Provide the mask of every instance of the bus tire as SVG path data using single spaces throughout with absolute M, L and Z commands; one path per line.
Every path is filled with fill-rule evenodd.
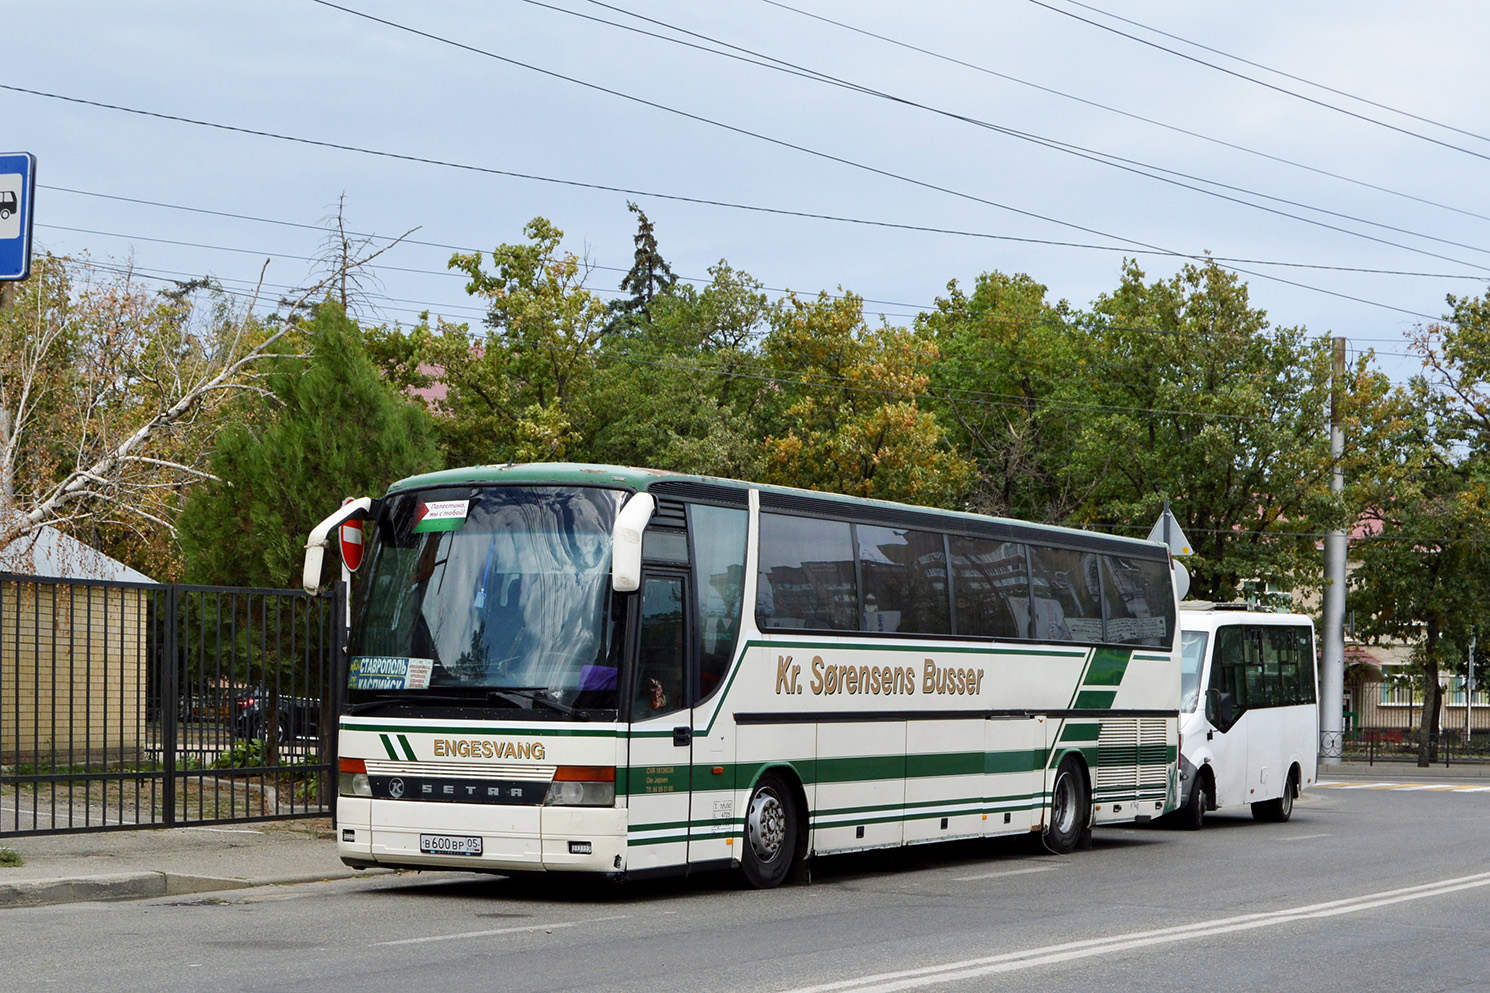
M 1259 821 L 1279 823 L 1286 822 L 1290 819 L 1297 790 L 1297 773 L 1290 769 L 1282 796 L 1269 800 L 1252 803 L 1251 807 L 1254 818 Z
M 1179 812 L 1175 825 L 1184 830 L 1199 830 L 1203 825 L 1207 801 L 1208 785 L 1206 776 L 1197 770 L 1195 781 L 1188 801 Z
M 793 791 L 783 776 L 775 772 L 766 772 L 757 783 L 746 807 L 744 844 L 740 864 L 745 881 L 753 888 L 766 889 L 780 885 L 788 876 L 799 856 L 801 828 L 800 824 L 801 814 Z
M 1046 848 L 1057 854 L 1070 854 L 1090 838 L 1090 802 L 1085 774 L 1080 761 L 1069 754 L 1059 764 L 1053 784 L 1048 822 L 1044 837 Z

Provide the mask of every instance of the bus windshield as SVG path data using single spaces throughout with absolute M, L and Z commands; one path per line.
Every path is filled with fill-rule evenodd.
M 1201 686 L 1201 671 L 1208 640 L 1208 633 L 1201 631 L 1182 631 L 1181 712 L 1192 713 L 1197 709 Z
M 616 708 L 620 642 L 610 583 L 611 525 L 626 494 L 616 490 L 569 487 L 493 486 L 399 492 L 384 501 L 369 534 L 351 652 L 348 701 L 352 706 L 377 700 L 569 711 Z

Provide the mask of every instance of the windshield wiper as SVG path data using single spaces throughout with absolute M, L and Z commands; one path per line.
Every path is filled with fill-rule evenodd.
M 544 694 L 548 687 L 512 687 L 494 689 L 488 694 L 492 697 L 505 697 L 509 699 L 526 700 L 563 714 L 584 721 L 589 719 L 588 714 L 571 706 L 559 702 Z

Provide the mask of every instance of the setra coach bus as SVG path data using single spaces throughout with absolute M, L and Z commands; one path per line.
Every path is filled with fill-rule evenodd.
M 307 545 L 306 586 L 319 584 L 326 538 L 347 521 L 363 520 L 364 550 L 350 621 L 346 701 L 339 726 L 338 850 L 351 867 L 590 872 L 624 879 L 734 867 L 755 887 L 777 886 L 812 856 L 944 840 L 1037 833 L 1052 852 L 1068 853 L 1088 842 L 1093 825 L 1150 820 L 1177 809 L 1180 676 L 1173 574 L 1165 545 L 1083 531 L 707 477 L 603 465 L 535 464 L 454 469 L 401 480 L 380 499 L 351 501 L 316 527 Z

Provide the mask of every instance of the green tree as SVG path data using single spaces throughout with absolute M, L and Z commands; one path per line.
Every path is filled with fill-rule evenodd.
M 639 319 L 627 335 L 607 337 L 601 348 L 600 363 L 590 395 L 596 424 L 581 451 L 593 461 L 652 466 L 676 471 L 741 478 L 759 477 L 762 454 L 758 418 L 762 395 L 768 389 L 757 344 L 771 309 L 758 282 L 722 262 L 711 268 L 711 281 L 701 289 L 685 284 L 656 299 L 647 319 Z
M 793 295 L 773 310 L 771 331 L 763 344 L 766 369 L 782 388 L 772 410 L 765 413 L 775 430 L 764 442 L 765 481 L 871 497 L 940 506 L 954 505 L 967 485 L 972 465 L 949 446 L 945 431 L 935 414 L 921 405 L 930 380 L 923 368 L 937 359 L 936 343 L 905 329 L 886 326 L 872 331 L 864 322 L 861 298 L 851 293 L 835 298 L 823 293 L 810 302 Z
M 953 445 L 972 459 L 976 470 L 967 498 L 968 509 L 983 513 L 1052 522 L 1070 521 L 1087 496 L 1092 482 L 1068 468 L 1069 436 L 1078 420 L 1052 401 L 1067 379 L 1083 379 L 1084 347 L 1081 330 L 1070 323 L 1070 307 L 1063 301 L 1053 305 L 1046 300 L 1047 289 L 1025 274 L 1011 276 L 996 272 L 982 274 L 967 293 L 954 280 L 932 310 L 917 317 L 917 331 L 934 342 L 941 358 L 929 367 L 931 406 L 946 426 Z
M 628 201 L 627 208 L 638 217 L 638 230 L 634 238 L 634 264 L 620 282 L 620 289 L 630 295 L 612 302 L 608 308 L 616 315 L 615 325 L 619 327 L 633 326 L 638 322 L 650 321 L 653 303 L 658 297 L 671 291 L 678 281 L 660 252 L 652 223 L 643 210 L 633 202 Z
M 1423 372 L 1396 393 L 1393 422 L 1377 441 L 1384 456 L 1383 467 L 1365 485 L 1365 534 L 1351 546 L 1358 563 L 1351 574 L 1351 602 L 1362 637 L 1412 645 L 1412 661 L 1425 690 L 1417 764 L 1426 766 L 1436 759 L 1443 676 L 1464 671 L 1469 644 L 1479 632 L 1490 630 L 1490 428 L 1490 298 L 1464 299 L 1450 297 L 1451 323 L 1418 329 L 1411 345 L 1423 358 Z
M 481 253 L 453 255 L 450 266 L 469 275 L 467 291 L 487 301 L 486 332 L 473 333 L 465 326 L 445 326 L 429 348 L 428 361 L 438 369 L 448 392 L 441 405 L 447 416 L 440 422 L 450 464 L 477 464 L 504 461 L 556 460 L 571 456 L 582 445 L 593 424 L 588 391 L 595 366 L 597 348 L 607 327 L 605 304 L 584 286 L 585 271 L 578 256 L 560 250 L 563 233 L 546 219 L 536 218 L 525 227 L 528 244 L 502 244 L 492 252 L 490 272 Z
M 210 462 L 214 479 L 194 488 L 178 520 L 187 579 L 197 583 L 273 587 L 296 586 L 307 533 L 347 495 L 376 494 L 397 478 L 439 467 L 439 454 L 428 414 L 386 384 L 362 347 L 362 335 L 337 304 L 327 300 L 304 327 L 302 341 L 311 351 L 308 360 L 285 354 L 265 379 L 266 395 L 242 408 L 241 415 L 221 431 Z

